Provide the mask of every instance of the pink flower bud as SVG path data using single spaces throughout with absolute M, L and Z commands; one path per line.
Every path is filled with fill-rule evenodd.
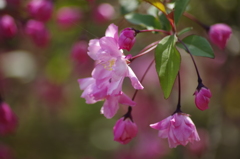
M 201 87 L 201 88 L 196 90 L 194 94 L 195 96 L 195 103 L 198 109 L 203 110 L 201 111 L 208 109 L 208 105 L 210 101 L 211 96 L 212 96 L 210 91 L 209 89 L 205 87 Z
M 39 21 L 33 20 L 29 20 L 26 25 L 25 30 L 26 34 L 30 36 L 31 40 L 32 39 L 34 43 L 40 47 L 44 47 L 45 46 L 49 43 L 50 39 L 50 34 L 46 27 L 45 27 L 44 23 L 43 23 Z
M 28 4 L 27 8 L 29 13 L 34 19 L 45 22 L 49 20 L 51 17 L 53 9 L 53 5 L 51 1 L 50 3 L 50 0 L 33 0 Z
M 218 46 L 219 48 L 224 49 L 228 40 L 229 39 L 231 34 L 232 34 L 232 30 L 228 25 L 224 24 L 216 24 L 211 26 L 209 32 L 208 31 L 209 37 L 212 43 Z
M 112 5 L 111 5 L 107 3 L 103 3 L 99 5 L 95 11 L 94 16 L 94 20 L 99 23 L 103 23 L 112 19 L 115 13 L 115 11 Z
M 15 132 L 17 125 L 17 119 L 16 115 L 12 112 L 11 108 L 5 103 L 1 103 L 0 106 L 0 135 L 4 135 L 10 133 Z
M 7 38 L 10 38 L 16 35 L 17 31 L 17 27 L 14 20 L 11 16 L 7 15 L 3 15 L 0 19 L 0 31 L 1 35 Z
M 57 21 L 59 25 L 65 28 L 71 27 L 77 24 L 81 18 L 82 16 L 80 10 L 76 8 L 64 7 L 60 9 L 59 9 L 57 13 Z
M 188 114 L 180 113 L 174 113 L 176 114 L 172 115 L 157 123 L 153 124 L 150 125 L 151 128 L 159 130 L 159 137 L 164 138 L 168 138 L 169 146 L 170 148 L 174 148 L 179 145 L 181 145 L 186 146 L 188 143 L 189 142 L 193 143 L 195 141 L 199 141 L 200 139 L 195 126 L 191 119 L 190 119 Z
M 88 43 L 85 41 L 80 41 L 76 43 L 75 43 L 72 48 L 71 53 L 71 55 L 73 59 L 74 60 L 79 63 L 83 63 L 87 62 L 89 58 L 87 53 L 88 51 Z
M 132 138 L 134 138 L 137 134 L 138 130 L 137 129 L 137 125 L 130 120 L 132 119 L 126 118 L 124 121 L 124 117 L 123 117 L 119 119 L 116 123 L 113 129 L 114 137 L 114 141 L 116 141 L 122 144 L 126 144 L 130 142 Z
M 135 35 L 136 37 L 136 30 L 135 30 L 131 28 L 125 28 L 120 34 L 118 44 L 119 42 L 119 49 L 125 49 L 129 51 L 130 51 L 136 40 Z

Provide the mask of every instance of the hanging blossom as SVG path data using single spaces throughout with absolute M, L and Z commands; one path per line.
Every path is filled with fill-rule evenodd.
M 180 112 L 172 115 L 157 123 L 149 125 L 151 126 L 149 127 L 159 130 L 159 137 L 164 138 L 168 138 L 169 147 L 172 148 L 174 148 L 180 145 L 186 146 L 188 143 L 189 142 L 193 143 L 195 141 L 200 141 L 200 139 L 198 133 L 194 124 L 191 119 L 190 119 L 188 114 L 180 113 Z
M 127 95 L 123 93 L 122 88 L 122 84 L 125 77 L 129 77 L 131 81 L 132 85 L 135 89 L 143 89 L 143 87 L 136 76 L 133 71 L 128 65 L 130 56 L 125 56 L 122 51 L 119 47 L 118 40 L 119 42 L 118 32 L 118 28 L 115 24 L 110 24 L 106 31 L 105 36 L 99 39 L 90 40 L 88 50 L 88 55 L 94 60 L 96 64 L 94 69 L 92 72 L 92 77 L 80 79 L 78 81 L 80 85 L 80 89 L 84 90 L 81 96 L 86 99 L 86 103 L 91 104 L 95 103 L 99 101 L 105 100 L 101 112 L 107 118 L 112 118 L 116 113 L 118 109 L 118 105 L 119 103 L 127 105 L 134 106 L 136 103 L 130 99 Z

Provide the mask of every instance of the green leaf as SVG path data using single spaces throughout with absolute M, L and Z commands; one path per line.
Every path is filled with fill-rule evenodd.
M 190 31 L 194 28 L 193 27 L 189 27 L 184 29 L 183 29 L 176 34 L 179 36 L 180 36 L 185 33 Z
M 154 6 L 160 10 L 165 14 L 167 14 L 166 9 L 163 3 L 159 0 L 143 0 L 149 3 Z
M 174 35 L 172 35 L 164 38 L 160 41 L 155 51 L 155 58 L 156 66 L 156 70 L 158 74 L 160 82 L 160 84 L 164 94 L 164 98 L 168 98 L 170 95 L 174 83 L 179 70 L 181 61 L 181 57 L 178 51 L 175 46 L 176 38 Z
M 190 51 L 192 55 L 206 57 L 213 58 L 215 57 L 214 54 L 213 50 L 210 44 L 205 38 L 195 35 L 192 35 L 188 36 L 182 40 L 188 48 Z M 180 43 L 178 43 L 177 46 L 185 50 L 186 52 L 186 48 Z
M 169 22 L 169 21 L 164 14 L 161 14 L 159 17 L 159 19 L 161 23 L 161 29 L 164 30 L 170 31 L 171 30 L 171 26 Z
M 186 8 L 189 2 L 189 0 L 178 0 L 175 2 L 174 15 L 174 19 L 176 26 L 179 20 Z
M 139 25 L 148 29 L 160 29 L 160 25 L 159 21 L 153 16 L 151 15 L 141 14 L 135 13 L 132 13 L 125 15 L 125 19 L 131 23 L 134 24 Z

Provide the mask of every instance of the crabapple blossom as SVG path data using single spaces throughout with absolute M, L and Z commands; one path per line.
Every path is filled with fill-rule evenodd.
M 176 146 L 181 145 L 186 146 L 188 143 L 189 142 L 199 141 L 200 139 L 195 126 L 191 119 L 190 119 L 188 114 L 180 113 L 180 112 L 172 115 L 157 123 L 153 124 L 150 125 L 151 128 L 159 130 L 159 137 L 164 138 L 168 138 L 169 147 L 171 148 L 175 148 Z
M 210 101 L 211 95 L 212 97 L 211 91 L 207 88 L 203 86 L 202 87 L 201 86 L 199 90 L 198 87 L 194 94 L 195 96 L 195 103 L 198 109 L 203 110 L 201 111 L 208 109 L 208 105 Z
M 228 25 L 224 24 L 223 24 L 219 23 L 221 24 L 216 24 L 211 26 L 208 33 L 209 35 L 209 37 L 212 43 L 218 46 L 219 48 L 224 49 L 228 40 L 229 39 L 231 34 L 232 34 L 232 30 Z
M 101 109 L 101 113 L 107 118 L 112 118 L 116 113 L 119 107 L 118 104 L 119 103 L 132 106 L 136 105 L 137 104 L 133 101 L 125 94 L 122 91 L 118 93 L 120 94 L 110 95 L 106 95 L 107 93 L 107 88 L 108 82 L 107 82 L 99 88 L 98 87 L 95 79 L 90 77 L 90 78 L 79 79 L 78 81 L 80 86 L 80 90 L 84 90 L 81 96 L 81 97 L 86 99 L 86 103 L 88 104 L 92 104 L 102 100 L 105 99 L 105 101 L 102 108 Z
M 81 96 L 86 99 L 86 103 L 92 104 L 98 101 L 105 100 L 104 104 L 100 112 L 106 116 L 104 117 L 110 118 L 115 114 L 118 108 L 118 103 L 126 104 L 131 106 L 135 106 L 135 102 L 134 102 L 122 92 L 122 84 L 125 77 L 129 77 L 134 88 L 137 89 L 143 89 L 143 87 L 132 70 L 128 65 L 130 56 L 125 56 L 119 48 L 118 41 L 119 41 L 118 34 L 118 28 L 115 24 L 111 24 L 106 31 L 105 36 L 99 39 L 90 40 L 88 50 L 88 54 L 92 59 L 96 61 L 95 69 L 92 72 L 92 77 L 78 80 L 81 90 L 84 90 Z
M 123 119 L 125 118 L 123 117 L 119 119 L 116 123 L 113 129 L 114 137 L 114 141 L 116 141 L 122 144 L 126 144 L 130 142 L 132 139 L 133 138 L 136 136 L 138 131 L 137 126 L 130 118 Z
M 10 38 L 16 35 L 17 31 L 17 27 L 14 20 L 12 16 L 8 15 L 4 15 L 0 17 L 0 34 L 5 37 L 8 38 Z
M 1 102 L 0 105 L 0 135 L 5 135 L 11 133 L 12 133 L 16 130 L 17 124 L 17 118 L 15 114 L 14 113 L 8 105 L 9 104 L 7 104 L 3 102 Z
M 131 28 L 126 28 L 120 33 L 119 40 L 119 48 L 121 49 L 125 49 L 129 51 L 130 51 L 136 40 L 135 35 L 136 37 L 137 31 Z
M 49 20 L 51 17 L 53 9 L 53 3 L 49 0 L 33 0 L 29 2 L 27 8 L 29 13 L 34 19 L 45 22 Z

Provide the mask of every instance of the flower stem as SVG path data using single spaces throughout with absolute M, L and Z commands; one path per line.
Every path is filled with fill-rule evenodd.
M 178 102 L 177 107 L 174 113 L 172 114 L 182 112 L 181 109 L 181 83 L 180 76 L 180 72 L 178 72 L 178 84 L 179 88 L 178 91 Z
M 193 21 L 200 25 L 202 27 L 208 32 L 210 28 L 209 26 L 203 23 L 196 18 L 192 15 L 186 12 L 184 12 L 183 15 Z
M 168 31 L 156 29 L 151 29 L 153 30 L 138 30 L 138 33 L 147 32 L 154 32 L 152 31 L 156 32 L 160 32 L 163 33 L 167 35 L 168 35 L 172 34 Z
M 131 116 L 132 108 L 133 107 L 129 106 L 128 109 L 127 113 L 123 116 L 124 118 L 124 120 L 128 118 L 130 118 L 130 119 L 133 123 L 132 114 Z
M 188 53 L 189 53 L 192 60 L 194 64 L 195 69 L 198 77 L 198 83 L 202 83 L 202 80 L 199 73 L 197 66 L 192 54 L 184 42 L 178 38 L 178 40 L 181 44 L 182 42 L 182 44 L 185 48 Z
M 139 54 L 132 57 L 130 58 L 132 59 L 129 59 L 131 62 L 135 59 L 144 55 L 148 53 L 157 47 L 157 44 L 161 41 L 158 41 L 154 42 L 150 44 L 140 51 Z

